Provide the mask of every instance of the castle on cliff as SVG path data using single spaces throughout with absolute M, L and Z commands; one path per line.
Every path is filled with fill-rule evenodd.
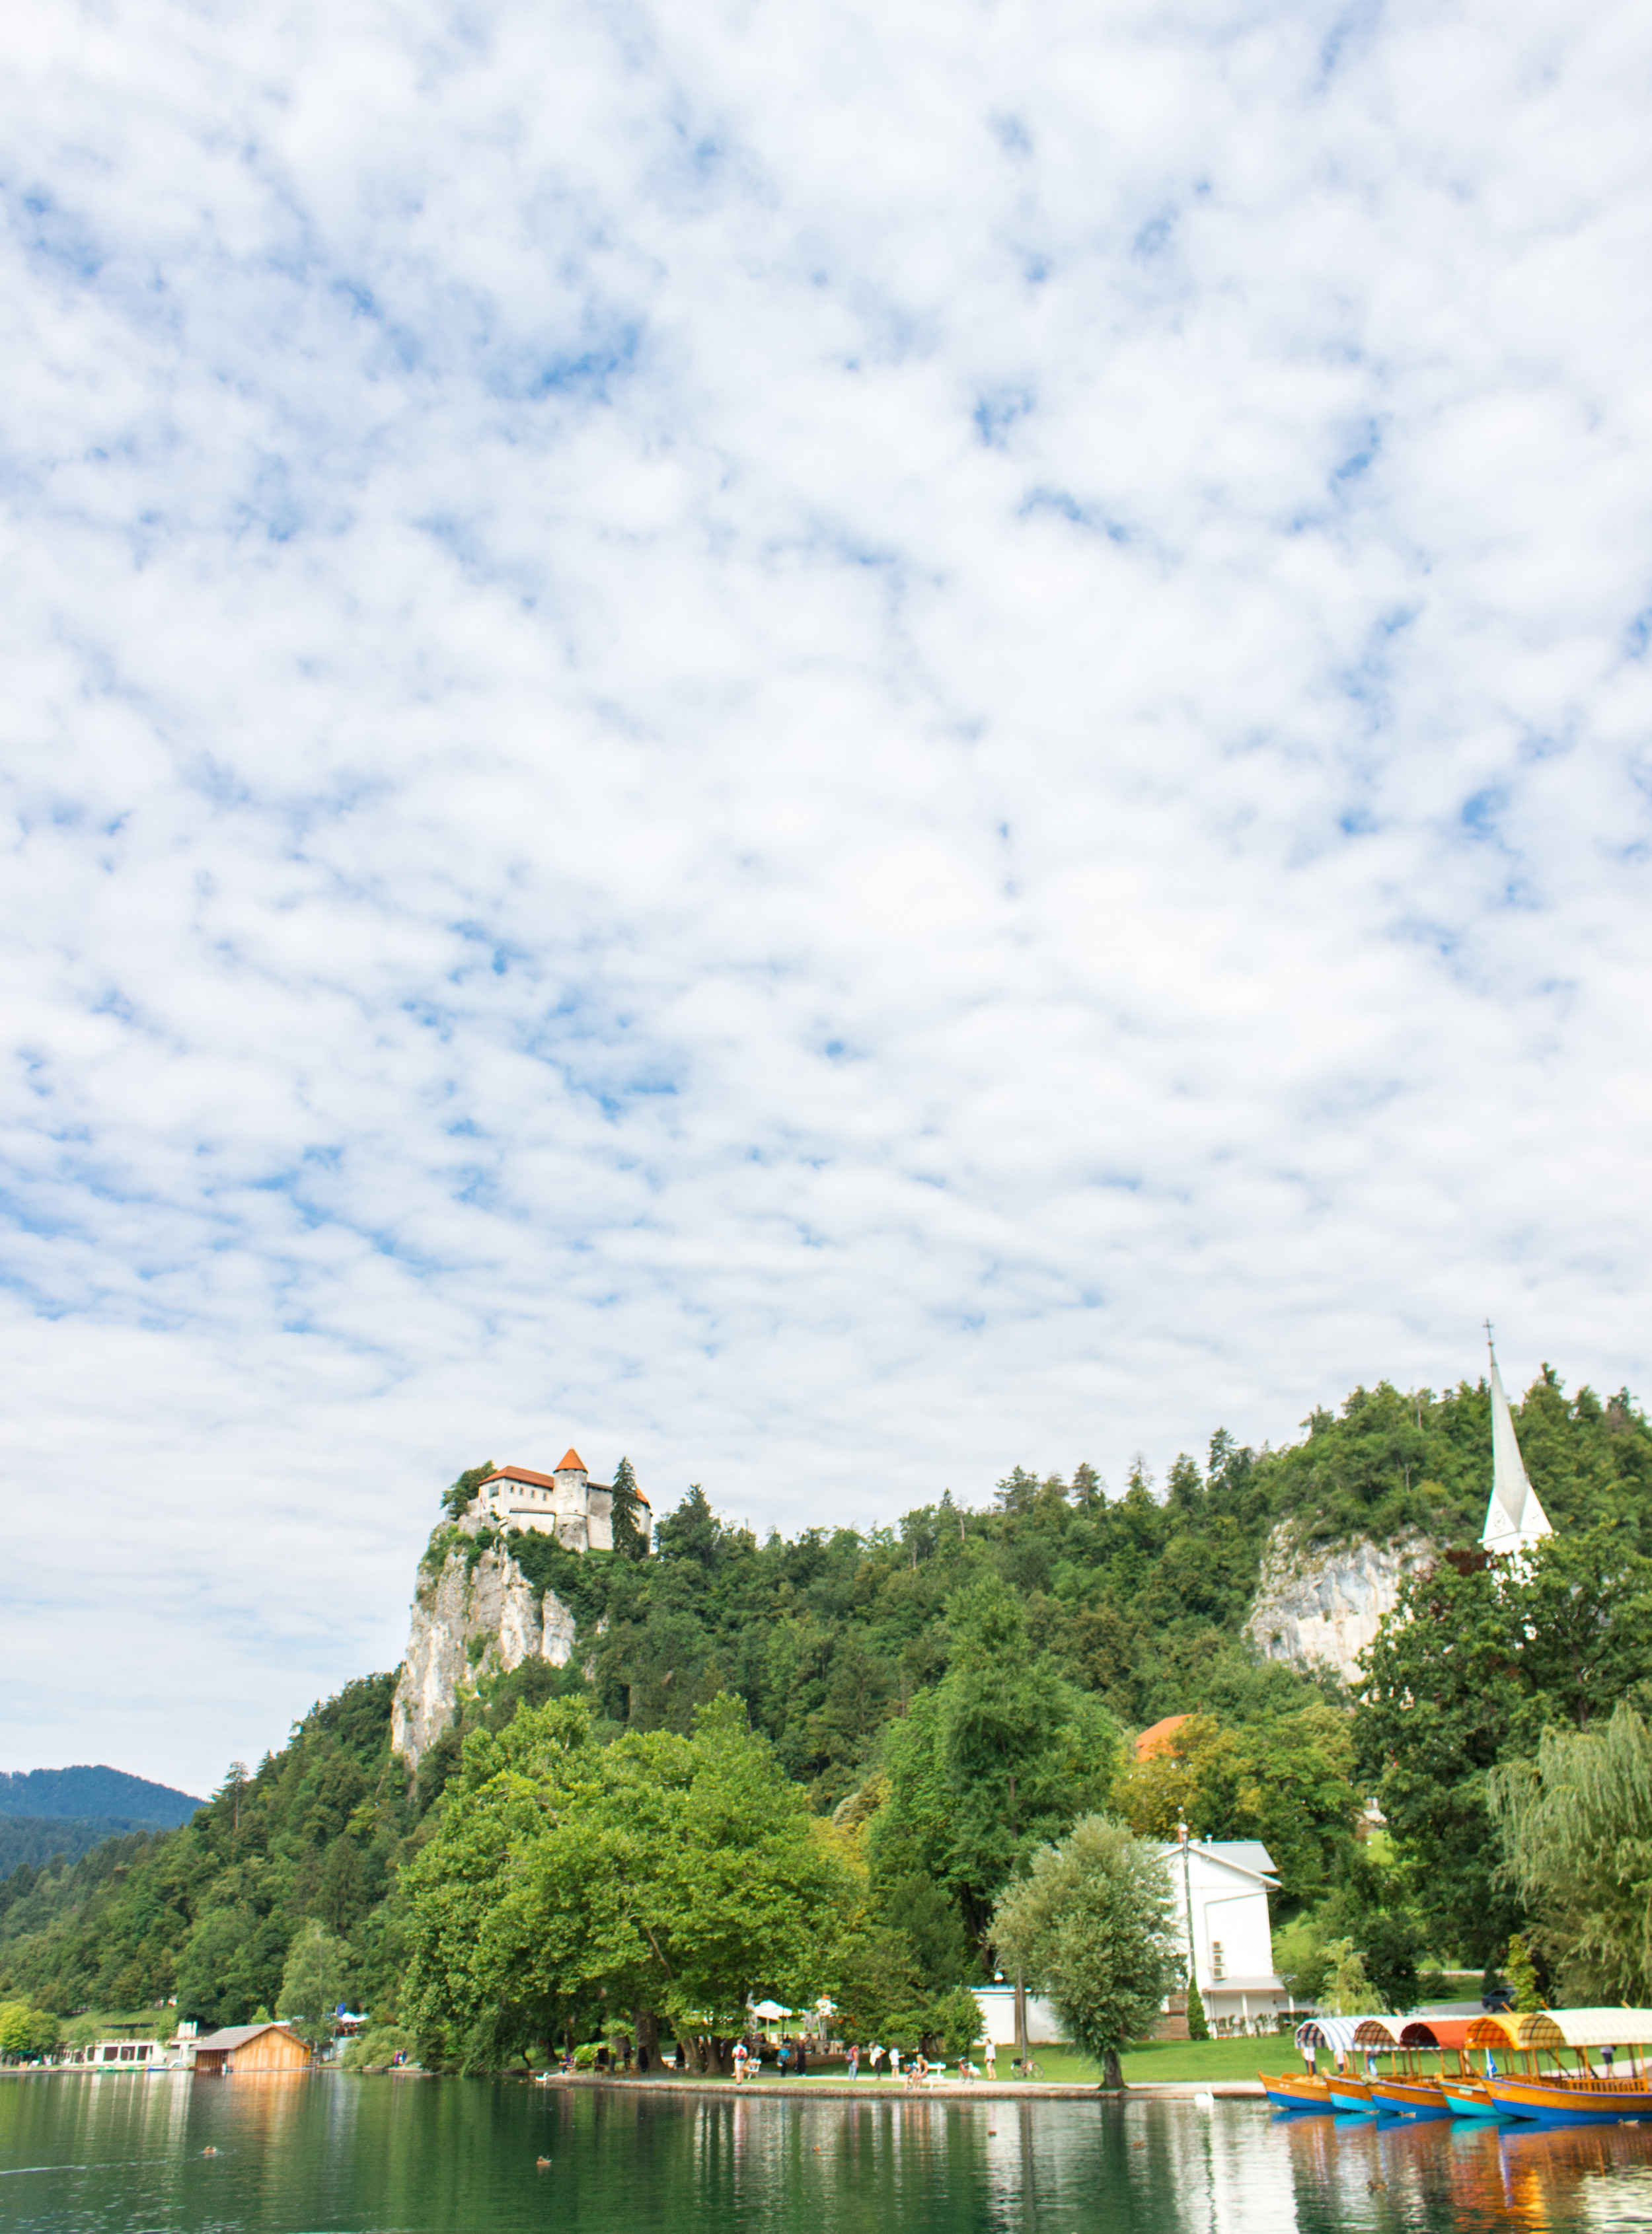
M 592 1482 L 578 1452 L 571 1447 L 551 1475 L 513 1465 L 497 1470 L 478 1486 L 483 1520 L 502 1528 L 517 1528 L 550 1534 L 569 1549 L 578 1551 L 613 1549 L 613 1492 L 611 1486 Z M 633 1518 L 646 1548 L 651 1544 L 651 1509 L 637 1491 Z

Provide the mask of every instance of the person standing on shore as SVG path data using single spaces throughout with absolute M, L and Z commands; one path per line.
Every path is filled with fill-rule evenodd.
M 868 2050 L 868 2058 L 874 2080 L 881 2077 L 880 2067 L 885 2054 L 885 2049 L 880 2043 L 873 2042 Z
M 858 2044 L 852 2044 L 848 2051 L 846 2061 L 848 2078 L 852 2080 L 858 2079 L 859 2051 Z
M 984 2064 L 986 2077 L 989 2082 L 996 2082 L 996 2045 L 989 2037 L 984 2043 Z

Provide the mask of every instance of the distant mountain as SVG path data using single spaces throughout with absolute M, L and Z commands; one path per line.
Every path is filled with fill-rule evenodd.
M 26 1863 L 37 1870 L 59 1855 L 71 1863 L 108 1839 L 130 1835 L 135 1832 L 159 1836 L 157 1827 L 116 1817 L 47 1818 L 0 1814 L 0 1883 Z
M 14 1817 L 101 1823 L 96 1838 L 140 1829 L 172 1828 L 186 1823 L 205 1802 L 186 1793 L 103 1766 L 82 1766 L 0 1774 L 0 1822 Z

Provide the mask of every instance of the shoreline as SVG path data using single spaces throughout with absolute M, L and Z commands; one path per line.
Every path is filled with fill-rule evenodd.
M 834 2079 L 748 2081 L 736 2088 L 732 2079 L 720 2076 L 617 2077 L 577 2074 L 530 2079 L 527 2083 L 557 2087 L 662 2092 L 689 2095 L 726 2092 L 735 2099 L 884 2100 L 906 2102 L 935 2099 L 993 2101 L 1079 2100 L 1113 2103 L 1128 2100 L 1211 2098 L 1266 2100 L 1261 2080 L 1224 2080 L 1126 2082 L 1120 2090 L 1108 2090 L 1096 2084 L 1039 2080 L 1005 2082 L 948 2080 L 907 2088 L 904 2081 Z
M 736 2086 L 730 2076 L 613 2077 L 586 2074 L 539 2075 L 526 2072 L 501 2071 L 475 2074 L 551 2088 L 572 2088 L 780 2101 L 864 2100 L 904 2103 L 932 2100 L 1022 2102 L 1082 2100 L 1106 2103 L 1162 2100 L 1265 2100 L 1261 2081 L 1230 2080 L 1126 2082 L 1121 2090 L 1107 2090 L 1099 2084 L 1053 2081 L 967 2082 L 952 2080 L 908 2088 L 902 2081 L 838 2079 L 761 2080 Z M 0 2066 L 0 2080 L 79 2078 L 146 2080 L 149 2075 L 193 2078 L 194 2073 L 182 2067 L 121 2067 L 105 2072 L 94 2066 Z M 324 2065 L 282 2076 L 428 2079 L 443 2076 L 415 2065 L 395 2069 L 370 2067 L 352 2072 Z

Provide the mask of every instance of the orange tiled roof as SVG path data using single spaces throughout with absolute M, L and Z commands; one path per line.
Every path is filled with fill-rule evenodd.
M 1190 1718 L 1185 1713 L 1164 1718 L 1140 1734 L 1134 1743 L 1137 1760 L 1145 1760 L 1173 1751 L 1174 1733 Z
M 556 1475 L 539 1473 L 519 1466 L 511 1465 L 496 1469 L 480 1486 L 484 1488 L 500 1481 L 514 1481 L 534 1486 L 550 1489 L 558 1486 Z M 581 1472 L 586 1471 L 576 1453 L 570 1451 L 558 1472 L 565 1470 L 571 1463 Z M 651 1511 L 650 1501 L 639 1491 L 637 1502 Z M 596 1483 L 589 1483 L 590 1489 L 606 1493 L 607 1486 Z
M 484 1485 L 502 1480 L 513 1480 L 537 1486 L 550 1488 L 556 1486 L 554 1477 L 512 1464 L 498 1469 L 489 1476 Z
M 559 1463 L 557 1470 L 558 1473 L 568 1470 L 586 1471 L 584 1462 L 576 1451 L 571 1447 Z

